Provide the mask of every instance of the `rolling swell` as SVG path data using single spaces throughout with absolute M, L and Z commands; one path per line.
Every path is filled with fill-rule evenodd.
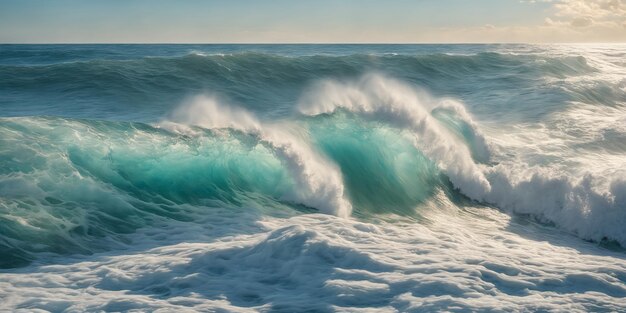
M 353 79 L 372 71 L 380 72 L 412 82 L 443 94 L 467 94 L 476 89 L 473 82 L 452 89 L 455 83 L 467 82 L 470 75 L 475 82 L 488 81 L 506 88 L 525 88 L 540 82 L 543 77 L 561 78 L 585 75 L 597 71 L 584 57 L 528 55 L 512 55 L 503 53 L 485 52 L 469 55 L 426 54 L 422 55 L 383 55 L 370 54 L 289 56 L 252 52 L 227 54 L 207 54 L 193 53 L 180 56 L 162 56 L 135 58 L 119 56 L 77 60 L 59 63 L 11 64 L 0 65 L 0 89 L 3 93 L 0 102 L 7 103 L 5 115 L 18 116 L 22 108 L 13 106 L 13 99 L 23 97 L 31 101 L 33 113 L 55 115 L 59 112 L 73 112 L 70 117 L 89 118 L 96 116 L 118 119 L 121 111 L 128 121 L 143 121 L 152 122 L 174 109 L 174 105 L 189 95 L 217 89 L 232 101 L 241 104 L 259 116 L 286 116 L 291 112 L 290 108 L 311 82 L 322 78 Z M 569 97 L 557 88 L 550 91 L 555 99 Z M 144 115 L 136 114 L 139 109 Z
M 343 56 L 318 55 L 297 57 L 249 52 L 247 53 L 206 55 L 196 54 L 174 57 L 146 57 L 138 59 L 120 60 L 101 59 L 37 65 L 0 65 L 0 73 L 4 87 L 20 89 L 28 89 L 67 81 L 73 83 L 85 83 L 84 87 L 103 86 L 114 84 L 132 86 L 137 90 L 148 87 L 150 82 L 165 86 L 187 85 L 199 79 L 209 81 L 216 78 L 243 83 L 255 81 L 282 83 L 291 82 L 295 83 L 317 77 L 348 77 L 368 71 L 386 68 L 391 72 L 400 72 L 408 70 L 426 76 L 434 76 L 442 78 L 455 78 L 472 73 L 499 72 L 539 76 L 546 75 L 560 78 L 591 73 L 597 70 L 588 64 L 584 57 L 552 57 L 529 55 L 512 55 L 487 52 L 470 55 L 431 54 L 427 55 L 380 55 L 358 54 Z M 6 79 L 9 71 L 13 75 L 13 80 Z M 172 82 L 182 79 L 177 85 Z

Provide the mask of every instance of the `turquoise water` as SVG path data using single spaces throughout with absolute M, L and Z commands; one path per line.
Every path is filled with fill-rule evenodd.
M 623 251 L 626 241 L 626 46 L 615 45 L 0 45 L 0 269 L 1 294 L 11 299 L 8 309 L 83 310 L 119 311 L 188 308 L 196 310 L 339 311 L 368 307 L 394 311 L 437 310 L 457 306 L 463 310 L 554 310 L 559 301 L 571 301 L 573 310 L 625 309 L 618 299 L 626 294 L 626 269 Z M 98 297 L 73 298 L 70 291 L 90 287 Z M 56 304 L 45 300 L 62 290 L 69 295 Z M 39 291 L 24 281 L 44 279 Z M 530 255 L 541 255 L 534 261 L 544 268 L 526 262 Z M 242 282 L 233 288 L 223 285 L 235 279 Z M 467 259 L 449 258 L 460 250 Z M 458 270 L 470 276 L 453 276 Z

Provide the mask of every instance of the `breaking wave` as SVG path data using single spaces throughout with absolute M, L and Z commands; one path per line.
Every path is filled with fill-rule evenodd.
M 378 74 L 368 74 L 356 80 L 321 80 L 301 96 L 296 111 L 287 118 L 268 121 L 241 107 L 226 104 L 215 96 L 199 96 L 188 100 L 157 123 L 113 122 L 55 117 L 4 118 L 0 120 L 0 221 L 3 230 L 0 239 L 1 267 L 14 267 L 28 263 L 43 253 L 90 253 L 124 245 L 128 239 L 123 235 L 170 220 L 194 221 L 211 211 L 219 209 L 270 211 L 317 211 L 346 218 L 351 215 L 392 214 L 419 216 L 424 203 L 429 202 L 438 191 L 444 190 L 453 202 L 465 197 L 481 205 L 492 205 L 513 213 L 526 214 L 593 241 L 611 240 L 626 246 L 626 182 L 618 172 L 609 177 L 597 177 L 590 173 L 581 178 L 556 173 L 550 167 L 508 163 L 497 155 L 502 152 L 479 128 L 459 101 L 431 96 L 395 79 Z

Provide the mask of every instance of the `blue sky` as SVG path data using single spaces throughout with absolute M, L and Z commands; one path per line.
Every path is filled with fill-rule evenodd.
M 104 0 L 98 1 L 80 0 L 0 0 L 0 42 L 197 42 L 201 43 L 222 42 L 583 42 L 590 41 L 599 42 L 626 41 L 626 0 L 393 0 L 383 1 L 361 0 L 329 0 L 307 1 L 267 0 L 263 1 L 239 0 L 222 1 L 218 0 Z

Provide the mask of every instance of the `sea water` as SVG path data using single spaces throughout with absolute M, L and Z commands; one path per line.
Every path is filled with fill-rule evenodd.
M 131 311 L 403 312 L 414 311 L 626 311 L 626 82 L 626 45 L 0 45 L 0 310 L 32 312 Z

